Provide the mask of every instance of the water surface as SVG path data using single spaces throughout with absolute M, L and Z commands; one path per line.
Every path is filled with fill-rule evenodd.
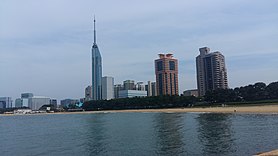
M 210 155 L 214 156 L 219 155 L 252 155 L 264 151 L 278 149 L 278 114 L 232 114 L 194 113 L 99 113 L 97 114 L 62 114 L 38 115 L 0 116 L 0 130 L 1 138 L 0 143 L 1 155 L 6 156 L 14 155 L 29 156 L 60 155 L 58 156 L 79 155 L 111 155 L 115 156 L 120 155 L 192 155 Z

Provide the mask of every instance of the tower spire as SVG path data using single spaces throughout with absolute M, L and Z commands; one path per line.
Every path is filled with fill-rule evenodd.
M 95 19 L 95 14 L 94 16 L 94 45 L 96 45 L 96 28 L 95 24 L 96 20 Z

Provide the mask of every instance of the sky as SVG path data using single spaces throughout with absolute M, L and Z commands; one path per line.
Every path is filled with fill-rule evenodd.
M 102 56 L 103 66 L 103 76 L 113 76 L 117 85 L 128 79 L 142 82 L 155 81 L 154 60 L 158 58 L 158 53 L 173 53 L 179 62 L 179 89 L 180 93 L 185 90 L 197 88 L 195 58 L 199 53 L 199 48 L 206 46 L 210 48 L 211 52 L 218 51 L 225 55 L 229 87 L 232 88 L 260 82 L 270 83 L 278 80 L 278 21 L 277 0 L 269 0 L 265 1 L 259 0 L 174 0 L 170 1 L 166 0 L 119 0 L 115 1 L 101 0 L 23 0 L 0 0 L 0 97 L 7 96 L 16 99 L 24 92 L 30 92 L 36 95 L 51 97 L 59 100 L 69 98 L 83 98 L 85 87 L 91 84 L 91 47 L 93 43 L 93 17 L 96 16 L 97 42 Z

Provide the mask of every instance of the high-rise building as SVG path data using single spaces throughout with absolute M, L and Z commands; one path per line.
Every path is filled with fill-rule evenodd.
M 135 86 L 135 90 L 140 90 L 145 91 L 145 86 L 143 82 L 137 82 L 137 84 Z
M 114 97 L 114 78 L 112 77 L 104 76 L 106 77 L 102 77 L 102 99 L 107 100 L 113 99 Z
M 156 78 L 157 94 L 160 95 L 177 95 L 179 94 L 178 89 L 178 60 L 173 58 L 173 54 L 159 54 L 159 59 L 156 59 L 155 62 L 155 70 Z
M 12 108 L 12 98 L 10 97 L 0 97 L 0 101 L 1 103 L 0 104 L 0 108 Z
M 123 88 L 122 84 L 118 84 L 114 85 L 114 98 L 117 98 L 115 99 L 119 98 L 119 91 L 123 90 Z
M 199 49 L 200 53 L 201 54 L 196 57 L 197 79 L 198 92 L 199 96 L 204 96 L 207 90 L 208 91 L 214 90 L 217 89 L 224 89 L 228 88 L 227 73 L 227 71 L 225 65 L 225 58 L 221 53 L 217 51 L 217 52 L 210 53 L 209 54 L 210 50 L 208 47 L 204 47 Z
M 92 99 L 95 100 L 101 100 L 102 98 L 102 93 L 101 89 L 102 89 L 101 83 L 102 75 L 102 60 L 100 52 L 98 47 L 96 43 L 96 29 L 95 24 L 96 20 L 94 18 L 94 42 L 92 48 Z
M 21 96 L 21 98 L 29 98 L 34 96 L 33 93 L 22 93 Z
M 90 101 L 92 98 L 92 86 L 87 86 L 85 89 L 85 101 Z
M 157 89 L 156 82 L 151 82 L 152 94 L 151 96 L 157 96 Z
M 125 80 L 123 83 L 123 90 L 134 90 L 135 88 L 135 81 L 133 80 Z
M 148 81 L 147 85 L 145 85 L 145 88 L 147 92 L 147 96 L 157 96 L 156 89 L 156 82 L 154 82 Z
M 29 107 L 29 98 L 31 98 L 35 95 L 32 93 L 22 93 L 21 96 L 22 107 Z

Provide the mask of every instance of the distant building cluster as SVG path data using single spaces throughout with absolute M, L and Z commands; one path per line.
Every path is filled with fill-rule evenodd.
M 40 96 L 34 96 L 33 93 L 22 93 L 21 96 L 21 98 L 17 98 L 15 101 L 15 105 L 13 107 L 12 102 L 12 101 L 10 97 L 1 97 L 0 100 L 0 108 L 10 108 L 14 107 L 19 108 L 29 108 L 32 110 L 38 110 L 44 105 L 52 105 L 55 107 L 57 107 L 57 101 L 56 99 L 52 99 L 48 97 Z
M 102 60 L 100 52 L 96 43 L 96 39 L 95 20 L 94 21 L 94 42 L 92 48 L 92 85 L 87 87 L 85 90 L 85 100 L 101 100 L 99 99 L 107 100 L 115 98 L 121 98 L 146 96 L 169 95 L 179 95 L 178 65 L 178 59 L 175 59 L 171 53 L 165 54 L 160 54 L 158 59 L 154 60 L 155 66 L 154 72 L 155 70 L 156 81 L 154 82 L 149 81 L 145 86 L 143 82 L 137 82 L 136 84 L 134 80 L 127 80 L 122 83 L 124 84 L 118 84 L 114 85 L 114 79 L 111 77 L 102 77 Z M 197 82 L 197 89 L 193 89 L 184 91 L 183 96 L 204 96 L 207 91 L 209 91 L 221 88 L 228 88 L 227 73 L 224 56 L 220 52 L 216 52 L 210 53 L 210 49 L 208 47 L 204 47 L 199 49 L 200 53 L 196 58 Z

